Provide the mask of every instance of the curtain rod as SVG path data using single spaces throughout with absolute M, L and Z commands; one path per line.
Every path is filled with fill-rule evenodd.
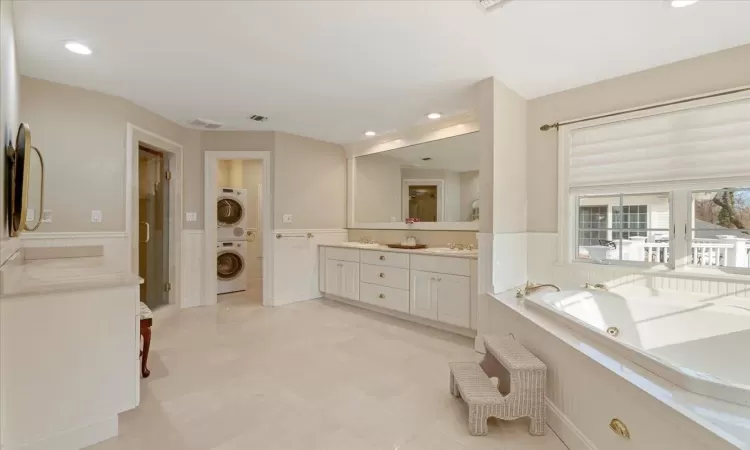
M 699 100 L 711 98 L 748 91 L 750 91 L 750 87 L 745 87 L 727 91 L 694 97 L 673 101 L 632 109 L 595 116 L 587 118 L 555 123 L 551 124 L 546 124 L 540 127 L 540 131 L 547 131 L 551 129 L 557 129 L 561 126 L 579 123 L 599 119 L 617 116 L 634 112 L 645 111 L 662 107 L 681 104 Z

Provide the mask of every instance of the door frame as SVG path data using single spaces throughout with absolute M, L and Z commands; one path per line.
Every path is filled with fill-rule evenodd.
M 263 169 L 262 192 L 262 242 L 263 260 L 262 264 L 263 286 L 263 306 L 274 306 L 273 289 L 273 251 L 272 208 L 273 202 L 271 186 L 271 151 L 204 151 L 204 254 L 203 305 L 211 305 L 216 304 L 218 287 L 216 259 L 217 225 L 217 220 L 215 204 L 217 197 L 217 173 L 219 160 L 258 160 L 262 162 Z
M 444 222 L 444 204 L 445 200 L 444 195 L 444 179 L 425 179 L 409 178 L 403 180 L 402 187 L 402 217 L 406 220 L 409 216 L 409 191 L 411 186 L 436 186 L 437 196 L 436 202 L 437 204 L 437 222 Z
M 139 187 L 138 178 L 138 164 L 139 146 L 143 144 L 163 153 L 172 173 L 169 198 L 169 256 L 171 269 L 169 275 L 169 279 L 172 284 L 172 288 L 169 294 L 169 304 L 157 310 L 156 314 L 162 317 L 177 313 L 182 306 L 182 262 L 181 257 L 183 196 L 182 195 L 183 147 L 178 143 L 131 123 L 127 123 L 126 132 L 126 187 L 125 191 L 126 215 L 126 231 L 130 253 L 131 269 L 134 273 L 138 274 L 139 254 L 139 247 L 135 235 L 138 228 L 138 217 L 135 211 L 135 206 L 138 202 Z

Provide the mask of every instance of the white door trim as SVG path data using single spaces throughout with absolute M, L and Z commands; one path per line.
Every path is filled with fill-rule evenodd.
M 134 211 L 134 206 L 138 201 L 139 188 L 138 179 L 138 147 L 141 142 L 160 150 L 170 155 L 174 163 L 171 180 L 169 205 L 170 237 L 169 248 L 171 267 L 169 279 L 172 284 L 172 290 L 169 297 L 169 304 L 166 308 L 177 310 L 182 306 L 182 282 L 181 278 L 182 268 L 181 250 L 182 234 L 182 201 L 183 147 L 176 142 L 127 122 L 126 133 L 126 169 L 125 192 L 126 216 L 126 231 L 130 252 L 131 269 L 137 274 L 139 249 L 134 235 L 138 225 L 138 218 Z
M 204 292 L 203 305 L 210 305 L 215 304 L 217 300 L 217 272 L 216 261 L 217 221 L 215 204 L 217 197 L 217 169 L 219 160 L 261 160 L 263 165 L 263 177 L 262 184 L 263 194 L 262 211 L 263 285 L 263 306 L 274 306 L 273 289 L 273 250 L 272 209 L 273 201 L 271 189 L 271 151 L 204 151 L 204 224 L 205 234 L 204 243 L 205 247 L 204 262 L 205 266 L 204 275 Z

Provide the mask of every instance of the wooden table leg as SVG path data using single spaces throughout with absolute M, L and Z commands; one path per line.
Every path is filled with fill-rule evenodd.
M 151 328 L 150 324 L 144 324 L 142 321 L 140 329 L 140 333 L 143 339 L 143 348 L 141 362 L 141 369 L 143 378 L 147 378 L 150 374 L 147 364 L 150 346 L 151 336 Z

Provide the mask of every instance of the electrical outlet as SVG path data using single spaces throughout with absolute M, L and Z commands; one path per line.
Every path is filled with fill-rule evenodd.
M 52 210 L 50 209 L 44 209 L 42 215 L 41 223 L 51 223 L 52 221 Z
M 103 219 L 101 210 L 92 210 L 91 215 L 91 222 L 94 223 L 101 223 Z
M 196 222 L 197 220 L 197 213 L 195 212 L 187 212 L 186 215 L 186 221 L 189 222 Z
M 292 215 L 288 214 L 284 214 L 286 215 L 283 215 L 283 223 L 292 223 Z
M 27 208 L 26 221 L 27 222 L 33 222 L 35 219 L 35 210 L 32 208 Z

